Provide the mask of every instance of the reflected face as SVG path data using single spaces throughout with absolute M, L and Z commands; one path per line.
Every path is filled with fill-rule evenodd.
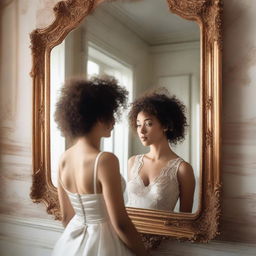
M 138 117 L 137 115 L 136 126 L 137 132 L 142 144 L 145 146 L 149 146 L 160 142 L 163 140 L 167 140 L 167 139 L 164 132 L 164 128 L 156 117 L 152 115 L 148 114 L 144 112 L 139 112 Z

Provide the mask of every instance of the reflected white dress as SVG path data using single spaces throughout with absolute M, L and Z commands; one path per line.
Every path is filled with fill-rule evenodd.
M 134 163 L 130 171 L 131 173 L 131 177 L 126 186 L 128 198 L 128 202 L 126 205 L 127 207 L 144 208 L 149 209 L 169 211 L 173 211 L 178 200 L 180 191 L 179 190 L 179 185 L 177 177 L 177 173 L 180 163 L 184 161 L 182 158 L 177 158 L 169 161 L 165 167 L 161 169 L 160 174 L 146 187 L 139 173 L 143 165 L 143 159 L 144 155 L 136 155 L 135 158 Z
M 104 152 L 100 152 L 96 158 L 94 168 L 94 194 L 84 194 L 72 193 L 67 190 L 60 181 L 70 200 L 75 212 L 74 216 L 66 227 L 63 233 L 57 242 L 53 250 L 52 256 L 129 256 L 134 255 L 118 237 L 111 224 L 107 211 L 104 199 L 103 194 L 97 194 L 96 191 L 97 166 L 99 157 Z

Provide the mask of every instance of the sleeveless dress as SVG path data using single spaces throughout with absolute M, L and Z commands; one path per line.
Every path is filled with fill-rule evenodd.
M 177 178 L 177 173 L 180 163 L 184 161 L 182 158 L 178 158 L 168 161 L 167 165 L 161 169 L 160 174 L 146 187 L 139 173 L 143 165 L 143 159 L 144 155 L 136 155 L 135 158 L 134 163 L 131 169 L 131 179 L 127 183 L 127 188 L 128 201 L 126 205 L 128 207 L 144 208 L 149 209 L 169 211 L 173 211 L 178 200 L 179 196 L 179 184 Z
M 75 214 L 66 227 L 63 233 L 57 242 L 53 250 L 52 256 L 126 256 L 134 255 L 119 238 L 114 230 L 109 218 L 103 195 L 104 194 L 97 194 L 96 190 L 97 168 L 98 160 L 102 152 L 97 155 L 95 162 L 93 179 L 94 185 L 94 194 L 85 194 L 71 193 L 64 187 L 62 182 L 60 181 L 69 198 L 72 205 L 75 211 Z

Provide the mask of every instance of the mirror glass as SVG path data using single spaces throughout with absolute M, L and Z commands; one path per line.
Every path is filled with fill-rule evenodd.
M 165 87 L 173 96 L 173 94 L 186 105 L 186 114 L 189 125 L 187 129 L 185 140 L 180 144 L 172 148 L 174 152 L 192 165 L 196 181 L 196 187 L 194 196 L 193 213 L 198 209 L 200 170 L 200 82 L 200 28 L 195 22 L 185 20 L 170 12 L 166 0 L 149 0 L 145 1 L 123 1 L 107 2 L 99 5 L 76 29 L 69 33 L 63 42 L 52 49 L 51 54 L 51 118 L 50 122 L 51 130 L 51 176 L 53 185 L 57 186 L 57 172 L 59 157 L 71 143 L 61 136 L 54 121 L 53 115 L 59 91 L 65 80 L 71 77 L 80 75 L 89 77 L 93 75 L 106 74 L 114 76 L 129 92 L 129 98 L 130 102 L 147 91 L 161 87 Z M 115 125 L 111 138 L 103 139 L 101 145 L 101 150 L 115 153 L 119 157 L 121 174 L 127 181 L 127 162 L 130 156 L 147 153 L 150 149 L 143 146 L 138 137 L 128 126 L 127 112 L 123 114 L 122 120 Z M 177 202 L 174 212 L 179 212 L 179 202 Z M 124 194 L 125 200 L 127 200 L 125 192 Z

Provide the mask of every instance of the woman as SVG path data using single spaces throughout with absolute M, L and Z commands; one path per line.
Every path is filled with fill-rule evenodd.
M 94 78 L 90 80 L 72 80 L 62 88 L 60 98 L 56 106 L 55 119 L 60 129 L 65 137 L 71 137 L 76 141 L 62 156 L 59 163 L 58 182 L 58 194 L 62 216 L 62 220 L 65 230 L 56 244 L 52 255 L 57 256 L 68 255 L 95 256 L 148 255 L 135 228 L 127 215 L 122 196 L 118 159 L 114 154 L 106 152 L 100 152 L 100 141 L 102 137 L 109 137 L 115 122 L 114 115 L 118 114 L 118 110 L 126 105 L 127 91 L 117 85 L 117 80 L 109 78 Z
M 160 210 L 173 211 L 178 199 L 180 199 L 180 212 L 191 212 L 192 210 L 195 185 L 195 180 L 192 168 L 190 164 L 186 162 L 181 158 L 171 149 L 170 144 L 176 144 L 184 139 L 185 126 L 187 126 L 185 114 L 185 107 L 179 100 L 174 97 L 168 97 L 167 95 L 155 92 L 138 99 L 133 103 L 129 114 L 130 124 L 136 130 L 142 144 L 150 147 L 150 151 L 146 154 L 133 156 L 128 160 L 128 173 L 129 179 L 127 186 L 128 201 L 127 206 Z

